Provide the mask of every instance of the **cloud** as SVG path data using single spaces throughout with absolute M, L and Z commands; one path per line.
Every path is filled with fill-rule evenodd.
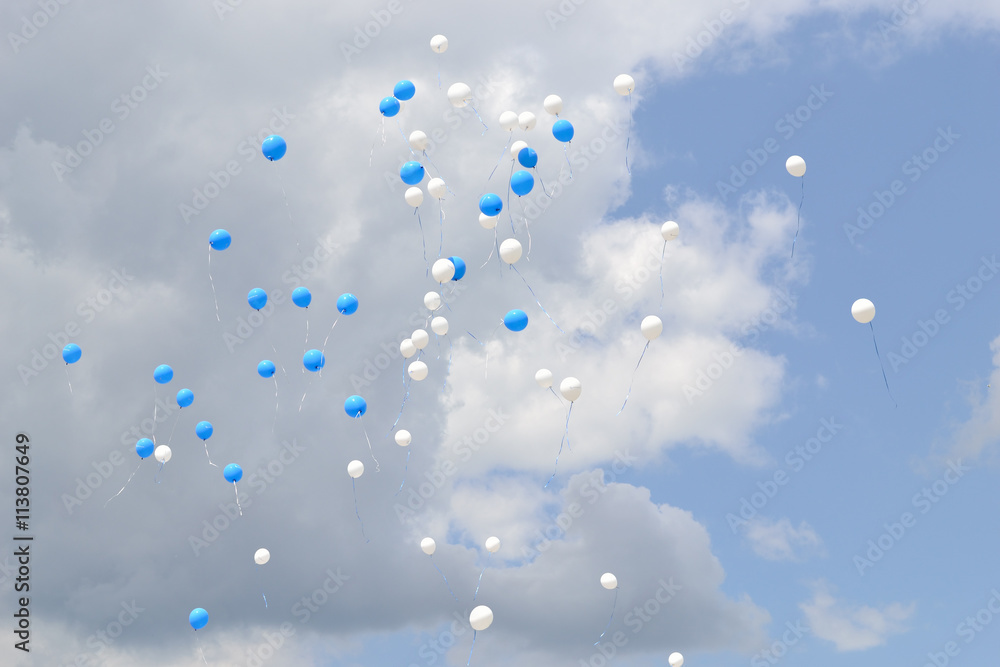
M 745 527 L 745 536 L 755 553 L 765 559 L 775 561 L 798 561 L 807 556 L 824 552 L 821 539 L 807 522 L 802 521 L 796 529 L 788 518 L 777 520 L 759 516 L 748 521 Z
M 799 605 L 805 614 L 813 634 L 820 638 L 834 643 L 838 651 L 861 651 L 885 644 L 889 636 L 904 633 L 909 629 L 906 622 L 916 610 L 916 604 L 891 603 L 879 609 L 864 605 L 854 605 L 834 598 L 827 583 L 819 580 L 814 586 L 815 590 L 812 600 Z

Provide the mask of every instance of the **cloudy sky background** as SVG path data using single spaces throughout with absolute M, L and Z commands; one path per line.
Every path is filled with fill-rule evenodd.
M 689 7 L 626 3 L 510 3 L 498 8 L 406 1 L 352 5 L 182 2 L 154 6 L 96 2 L 46 5 L 18 0 L 3 5 L 0 195 L 5 448 L 3 470 L 13 470 L 15 433 L 31 435 L 31 655 L 3 645 L 4 662 L 28 665 L 178 665 L 207 664 L 458 665 L 467 661 L 473 636 L 466 624 L 480 574 L 486 566 L 476 603 L 492 607 L 496 621 L 476 639 L 473 665 L 605 665 L 596 641 L 607 624 L 615 595 L 598 584 L 602 572 L 615 572 L 621 589 L 606 640 L 621 632 L 611 663 L 651 667 L 680 650 L 689 666 L 921 664 L 944 650 L 965 664 L 982 664 L 998 650 L 994 513 L 1000 374 L 994 187 L 1000 9 L 992 2 L 708 2 Z M 454 191 L 443 200 L 443 254 L 464 257 L 469 274 L 444 290 L 451 333 L 424 350 L 430 377 L 413 385 L 398 425 L 413 433 L 410 457 L 387 436 L 405 395 L 398 343 L 427 320 L 422 295 L 438 286 L 425 272 L 420 231 L 397 171 L 410 155 L 399 130 L 440 132 L 425 165 Z M 550 323 L 521 279 L 492 257 L 493 233 L 478 225 L 478 197 L 506 189 L 508 138 L 496 118 L 507 109 L 537 114 L 537 128 L 512 133 L 539 151 L 538 173 L 556 197 L 525 196 L 532 250 L 516 266 L 564 333 Z M 172 407 L 151 435 L 174 452 L 155 483 L 156 462 L 144 461 L 125 492 L 106 505 L 140 463 L 133 446 L 154 415 L 154 397 Z M 569 405 L 533 382 L 539 367 L 583 381 L 556 476 L 549 485 Z M 356 293 L 361 307 L 331 332 L 322 376 L 302 372 L 303 345 L 322 347 L 343 292 Z M 541 101 L 555 92 L 577 132 L 566 159 Z M 418 93 L 382 130 L 377 104 L 404 77 Z M 863 296 L 876 304 L 874 326 L 892 397 L 886 391 L 869 328 L 850 318 L 850 303 Z M 638 324 L 649 313 L 662 317 L 665 331 L 646 350 L 625 409 L 617 416 L 644 344 Z M 438 257 L 440 206 L 428 195 L 419 210 L 429 259 Z M 0 555 L 4 609 L 15 612 L 13 528 Z M 496 230 L 529 244 L 519 204 L 513 197 Z M 471 85 L 479 115 L 452 108 L 444 91 L 456 80 Z M 260 155 L 259 138 L 275 130 L 289 142 L 286 158 L 271 164 Z M 801 230 L 790 258 L 803 183 L 783 168 L 792 153 L 807 160 Z M 234 494 L 220 467 L 240 463 L 243 517 L 229 518 Z M 209 277 L 208 236 L 217 227 L 232 232 L 233 246 L 210 256 L 219 320 Z M 246 292 L 267 289 L 274 307 L 252 327 Z M 628 103 L 610 84 L 622 72 L 636 77 L 631 134 Z M 510 308 L 524 308 L 531 322 L 520 334 L 496 326 Z M 363 424 L 343 413 L 343 400 L 357 392 L 369 402 Z M 84 349 L 79 364 L 46 359 L 70 339 Z M 356 485 L 362 535 L 345 466 L 355 458 L 367 466 Z M 661 223 L 672 218 L 682 231 L 664 252 L 660 297 Z M 214 423 L 210 466 L 193 426 L 203 419 Z M 274 383 L 255 374 L 264 357 L 279 362 L 277 417 Z M 301 282 L 314 294 L 307 312 L 290 304 L 290 290 Z M 195 635 L 186 619 L 195 606 L 209 610 L 210 624 Z M 176 371 L 170 385 L 155 385 L 151 371 L 164 362 Z M 195 392 L 194 405 L 178 412 L 173 397 L 184 386 Z M 14 506 L 13 472 L 0 479 L 0 496 Z M 427 47 L 438 32 L 451 40 L 444 55 Z M 77 164 L 66 157 L 81 144 L 98 144 Z M 438 541 L 432 562 L 418 547 L 426 535 Z M 489 561 L 483 543 L 493 534 L 503 546 Z M 272 552 L 263 568 L 251 560 L 259 546 Z M 860 228 L 858 207 L 875 215 Z

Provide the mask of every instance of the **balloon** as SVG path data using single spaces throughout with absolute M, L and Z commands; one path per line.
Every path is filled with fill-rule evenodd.
M 553 375 L 551 371 L 543 368 L 536 372 L 535 377 L 535 381 L 543 388 L 550 388 L 553 384 Z
M 345 400 L 344 409 L 347 415 L 353 418 L 358 418 L 364 415 L 367 410 L 367 404 L 364 398 L 358 395 L 352 395 Z
M 231 244 L 232 239 L 230 233 L 223 229 L 217 229 L 211 233 L 209 242 L 211 247 L 216 250 L 222 251 L 228 248 Z
M 408 185 L 417 185 L 423 180 L 425 171 L 423 166 L 418 161 L 408 161 L 401 167 L 400 174 L 401 180 Z
M 470 623 L 472 628 L 477 631 L 485 630 L 493 623 L 493 613 L 490 608 L 484 605 L 481 605 L 474 608 L 470 615 Z
M 503 261 L 509 264 L 513 264 L 517 262 L 522 255 L 522 246 L 518 240 L 513 238 L 508 238 L 503 241 L 500 246 L 499 251 L 500 256 Z
M 227 482 L 236 483 L 242 478 L 243 473 L 242 469 L 238 464 L 230 463 L 224 467 L 224 476 Z
M 529 169 L 535 167 L 538 161 L 538 156 L 536 151 L 526 146 L 517 153 L 517 159 L 521 166 Z
M 601 576 L 600 581 L 601 585 L 606 589 L 611 590 L 617 588 L 618 584 L 617 579 L 614 574 L 610 573 L 605 573 Z
M 501 545 L 499 538 L 492 536 L 486 540 L 485 545 L 486 548 L 489 553 L 495 553 L 499 551 Z
M 155 381 L 160 384 L 165 384 L 171 382 L 173 375 L 173 369 L 168 365 L 163 364 L 155 368 L 153 376 Z
M 176 398 L 179 408 L 188 407 L 193 403 L 194 397 L 192 390 L 185 388 L 178 391 Z
M 428 193 L 439 200 L 444 198 L 447 192 L 447 186 L 444 180 L 440 178 L 433 178 L 428 182 L 427 187 Z
M 518 140 L 511 145 L 510 152 L 512 159 L 516 159 L 521 150 L 529 146 L 526 142 L 522 140 Z
M 436 550 L 436 544 L 433 538 L 427 537 L 421 540 L 420 547 L 426 555 L 432 555 Z
M 528 323 L 528 317 L 524 311 L 517 309 L 513 309 L 506 314 L 503 319 L 503 322 L 507 329 L 516 332 L 524 330 Z
M 661 319 L 653 314 L 644 318 L 641 323 L 640 328 L 643 335 L 649 342 L 659 337 L 663 329 L 663 324 Z
M 397 115 L 400 109 L 400 102 L 396 97 L 390 96 L 382 99 L 379 105 L 379 110 L 382 115 L 386 117 L 393 117 Z
M 165 463 L 169 461 L 171 457 L 171 449 L 166 445 L 160 445 L 156 447 L 154 452 L 154 456 L 157 461 L 161 463 Z
M 393 94 L 396 99 L 404 101 L 411 99 L 415 94 L 415 86 L 410 80 L 400 80 L 394 87 Z
M 337 299 L 337 308 L 340 313 L 347 315 L 352 315 L 357 311 L 359 304 L 358 298 L 353 293 L 344 293 Z
M 552 94 L 546 97 L 543 102 L 543 106 L 546 112 L 552 115 L 557 115 L 562 111 L 563 105 L 562 99 L 557 95 Z
M 438 335 L 443 335 L 447 334 L 449 327 L 448 321 L 445 317 L 439 316 L 434 318 L 431 323 L 431 330 Z
M 498 121 L 502 130 L 507 131 L 512 131 L 518 124 L 518 113 L 511 111 L 505 111 L 500 114 Z
M 875 315 L 875 306 L 870 300 L 862 298 L 854 302 L 851 311 L 855 320 L 862 324 L 871 322 Z
M 354 460 L 349 463 L 347 468 L 349 476 L 354 479 L 361 477 L 364 471 L 364 467 L 363 463 L 359 460 Z
M 451 85 L 446 93 L 453 106 L 460 108 L 466 106 L 472 98 L 472 90 L 467 84 L 459 82 Z
M 794 154 L 786 160 L 786 169 L 791 176 L 798 177 L 802 177 L 806 171 L 806 164 L 803 158 Z
M 416 381 L 422 381 L 428 376 L 428 366 L 422 361 L 418 360 L 409 364 L 407 371 L 409 376 Z
M 269 135 L 262 143 L 262 154 L 270 161 L 275 161 L 280 159 L 285 155 L 287 148 L 285 140 L 280 135 Z
M 446 37 L 439 34 L 431 38 L 430 45 L 432 50 L 436 53 L 444 53 L 448 47 L 448 41 Z
M 71 343 L 65 346 L 62 352 L 62 356 L 67 365 L 77 362 L 81 357 L 82 351 L 79 345 Z
M 511 189 L 516 195 L 521 196 L 528 194 L 532 190 L 534 183 L 534 177 L 527 171 L 523 170 L 519 170 L 511 176 L 510 185 Z
M 629 74 L 621 74 L 614 79 L 613 86 L 615 90 L 619 95 L 626 96 L 635 90 L 635 81 Z
M 485 229 L 492 229 L 496 227 L 498 216 L 492 215 L 492 216 L 485 213 L 481 212 L 479 219 L 480 225 Z
M 488 216 L 498 216 L 503 207 L 502 199 L 497 194 L 491 193 L 487 193 L 480 198 L 479 203 L 480 212 Z
M 203 440 L 207 440 L 212 436 L 214 429 L 211 423 L 207 421 L 202 421 L 197 424 L 195 429 L 197 437 Z
M 414 186 L 407 189 L 404 195 L 405 202 L 416 209 L 423 201 L 424 197 L 423 192 L 419 187 Z
M 441 296 L 438 292 L 432 291 L 425 294 L 424 299 L 424 303 L 425 307 L 432 311 L 434 311 L 440 308 L 442 304 Z
M 417 351 L 416 347 L 411 339 L 408 338 L 403 340 L 400 344 L 400 351 L 404 358 L 410 358 L 415 355 Z
M 679 235 L 679 227 L 677 223 L 673 221 L 665 221 L 661 227 L 661 235 L 666 242 L 674 239 Z
M 397 431 L 394 437 L 395 441 L 399 446 L 403 447 L 408 446 L 411 442 L 411 435 L 409 431 L 401 429 L 402 430 Z
M 190 612 L 189 618 L 189 622 L 195 631 L 202 628 L 207 624 L 209 618 L 207 611 L 201 608 L 196 608 Z
M 253 308 L 258 311 L 266 305 L 267 299 L 267 294 L 262 288 L 253 288 L 248 294 L 248 304 Z
M 519 126 L 522 130 L 529 131 L 535 127 L 536 123 L 536 116 L 531 112 L 526 111 L 520 114 L 518 118 L 518 122 Z
M 311 349 L 304 354 L 303 360 L 303 364 L 306 369 L 312 372 L 316 372 L 325 366 L 325 358 L 321 351 L 315 349 Z
M 154 443 L 151 439 L 143 438 L 138 440 L 135 447 L 136 448 L 136 452 L 140 457 L 142 459 L 146 458 L 153 454 L 155 447 Z
M 436 281 L 442 284 L 451 280 L 457 271 L 455 264 L 450 259 L 442 258 L 435 261 L 431 269 L 431 274 Z
M 560 383 L 560 392 L 563 396 L 563 397 L 572 402 L 579 398 L 582 392 L 582 387 L 581 383 L 577 378 L 571 377 L 567 377 Z
M 570 122 L 564 119 L 560 119 L 552 126 L 552 134 L 557 140 L 564 143 L 571 141 L 574 135 L 574 128 Z
M 422 350 L 429 344 L 429 335 L 424 329 L 417 329 L 412 333 L 410 338 L 416 348 Z
M 409 135 L 409 142 L 412 148 L 419 151 L 424 151 L 428 145 L 428 137 L 423 131 L 415 130 Z
M 275 364 L 269 360 L 263 360 L 258 364 L 257 371 L 262 378 L 270 378 L 275 374 L 276 368 Z
M 309 289 L 303 286 L 299 286 L 292 291 L 292 300 L 295 305 L 306 309 L 311 303 L 311 293 Z
M 668 660 L 668 664 L 672 667 L 682 667 L 684 663 L 684 659 L 681 653 L 677 652 L 674 652 L 669 655 Z
M 265 548 L 260 548 L 255 552 L 254 556 L 254 560 L 256 564 L 261 565 L 265 564 L 269 561 L 270 557 L 269 551 Z

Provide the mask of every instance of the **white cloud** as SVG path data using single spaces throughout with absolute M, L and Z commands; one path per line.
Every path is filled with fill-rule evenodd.
M 745 527 L 745 536 L 755 553 L 765 559 L 775 561 L 797 561 L 807 556 L 824 552 L 821 539 L 807 522 L 802 521 L 796 529 L 788 518 L 777 520 L 759 516 L 748 521 Z
M 883 645 L 891 635 L 906 633 L 909 629 L 906 622 L 916 610 L 916 604 L 891 603 L 879 609 L 864 605 L 856 605 L 835 599 L 830 592 L 830 587 L 822 580 L 815 584 L 814 595 L 811 601 L 799 605 L 805 614 L 810 628 L 815 636 L 834 643 L 838 651 L 859 651 Z

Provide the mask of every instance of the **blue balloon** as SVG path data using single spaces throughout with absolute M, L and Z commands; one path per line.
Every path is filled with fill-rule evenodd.
M 238 482 L 242 477 L 243 473 L 242 469 L 238 464 L 230 463 L 224 467 L 224 476 L 227 481 L 233 483 Z
M 280 135 L 270 135 L 262 142 L 262 153 L 268 160 L 273 161 L 279 160 L 285 155 L 287 148 L 285 140 Z
M 391 96 L 382 99 L 379 105 L 379 110 L 382 115 L 386 117 L 393 117 L 397 115 L 400 109 L 400 104 L 397 98 Z
M 248 294 L 248 302 L 250 306 L 258 311 L 266 305 L 268 296 L 262 288 L 253 288 Z
M 455 273 L 451 280 L 456 281 L 460 280 L 466 274 L 466 263 L 461 258 L 454 256 L 447 258 L 452 262 L 455 267 Z
M 345 411 L 350 417 L 357 418 L 363 416 L 367 410 L 367 404 L 364 398 L 358 395 L 352 395 L 346 399 L 344 406 Z
M 306 352 L 303 358 L 303 364 L 306 369 L 312 372 L 316 372 L 325 366 L 325 358 L 321 351 L 313 349 Z
M 488 216 L 496 216 L 502 211 L 503 203 L 499 195 L 492 193 L 487 193 L 480 198 L 479 205 L 481 212 Z
M 511 175 L 510 186 L 512 191 L 519 196 L 527 195 L 532 190 L 534 183 L 534 178 L 527 170 L 520 170 Z
M 269 360 L 263 360 L 258 364 L 257 371 L 260 376 L 264 378 L 272 377 L 275 373 L 276 369 L 275 364 Z
M 519 163 L 524 167 L 529 169 L 535 167 L 538 161 L 538 156 L 536 151 L 528 146 L 520 150 L 517 157 Z
M 415 94 L 415 86 L 410 80 L 401 80 L 395 85 L 393 93 L 395 98 L 403 101 L 410 100 Z
M 212 424 L 207 421 L 201 421 L 196 426 L 196 434 L 200 439 L 205 440 L 209 439 L 212 435 L 214 430 Z
M 176 400 L 180 408 L 187 407 L 193 403 L 194 395 L 192 390 L 185 388 L 178 391 L 176 398 Z
M 221 251 L 227 249 L 231 243 L 231 236 L 229 232 L 223 229 L 217 229 L 211 233 L 209 242 L 211 247 L 216 250 Z
M 351 315 L 357 311 L 359 302 L 356 296 L 350 293 L 344 293 L 337 299 L 337 308 L 340 313 L 347 315 Z
M 153 454 L 155 446 L 154 442 L 150 439 L 146 438 L 142 438 L 136 442 L 136 452 L 140 457 L 142 459 L 149 457 Z
M 201 608 L 196 608 L 189 614 L 189 622 L 195 631 L 202 628 L 207 624 L 209 618 L 207 611 Z
M 423 166 L 418 161 L 409 161 L 404 164 L 400 171 L 400 177 L 403 182 L 409 185 L 417 185 L 423 180 L 425 171 Z
M 563 118 L 555 122 L 552 129 L 553 136 L 560 142 L 570 142 L 574 135 L 574 129 L 571 123 Z
M 301 286 L 294 289 L 292 293 L 292 300 L 295 305 L 306 309 L 311 303 L 311 292 L 305 286 Z
M 173 369 L 168 365 L 163 364 L 155 368 L 153 376 L 155 381 L 160 384 L 165 384 L 171 382 L 173 375 Z
M 62 352 L 62 357 L 67 364 L 71 364 L 77 362 L 81 357 L 82 351 L 79 345 L 72 343 L 65 346 Z
M 503 319 L 503 322 L 507 329 L 517 332 L 524 330 L 528 323 L 528 317 L 524 311 L 517 309 L 513 309 L 506 314 Z

